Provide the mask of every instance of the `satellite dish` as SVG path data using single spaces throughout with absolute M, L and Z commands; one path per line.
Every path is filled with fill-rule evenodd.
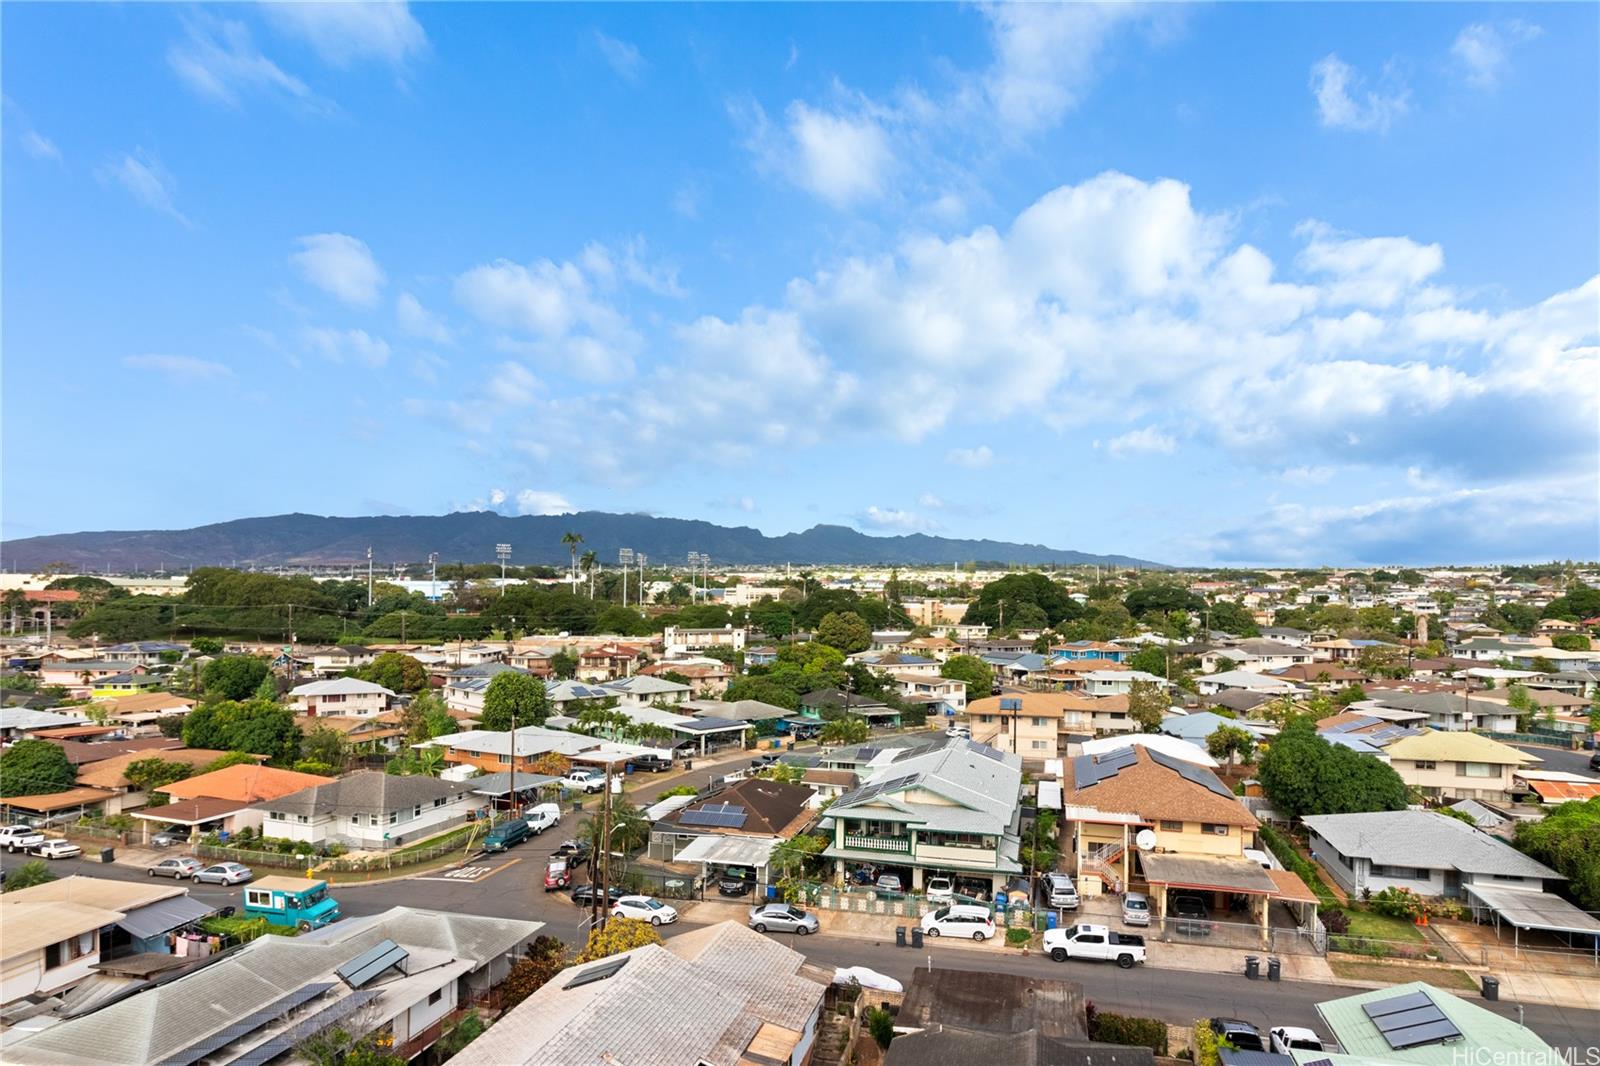
M 1135 844 L 1142 851 L 1148 852 L 1155 848 L 1157 841 L 1156 835 L 1149 829 L 1140 830 L 1135 839 Z

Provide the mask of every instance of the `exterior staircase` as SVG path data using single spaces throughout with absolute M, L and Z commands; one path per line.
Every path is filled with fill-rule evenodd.
M 1098 876 L 1108 892 L 1115 894 L 1123 890 L 1119 865 L 1127 847 L 1119 841 L 1102 845 L 1086 855 L 1080 872 Z

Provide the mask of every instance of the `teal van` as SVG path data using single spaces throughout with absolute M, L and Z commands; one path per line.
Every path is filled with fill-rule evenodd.
M 526 819 L 520 818 L 512 818 L 501 822 L 490 830 L 484 840 L 484 850 L 491 853 L 505 851 L 527 839 L 532 835 L 532 831 Z
M 275 924 L 296 927 L 302 931 L 323 927 L 341 918 L 338 902 L 328 896 L 326 881 L 280 876 L 270 876 L 246 885 L 244 913 L 247 917 L 264 918 Z

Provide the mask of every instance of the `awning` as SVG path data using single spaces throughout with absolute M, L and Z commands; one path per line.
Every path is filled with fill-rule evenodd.
M 1497 914 L 1501 920 L 1519 928 L 1561 932 L 1600 935 L 1600 921 L 1564 899 L 1543 891 L 1468 883 L 1462 886 L 1466 893 Z
M 676 853 L 675 861 L 689 863 L 712 863 L 763 868 L 769 863 L 771 852 L 781 842 L 778 838 L 764 837 L 742 837 L 707 835 L 698 838 Z
M 216 908 L 205 905 L 186 895 L 161 900 L 129 911 L 125 917 L 114 924 L 136 939 L 147 939 L 175 930 L 214 913 Z
M 1272 869 L 1267 872 L 1277 887 L 1277 898 L 1289 902 L 1320 903 L 1319 898 L 1294 871 Z
M 1266 869 L 1246 859 L 1230 859 L 1141 852 L 1139 858 L 1148 881 L 1170 887 L 1273 896 L 1277 894 L 1277 885 Z
M 497 797 L 508 795 L 511 789 L 511 772 L 503 771 L 468 779 L 472 792 L 476 794 Z M 559 779 L 553 776 L 529 773 L 517 773 L 515 777 L 515 785 L 519 793 L 558 783 Z

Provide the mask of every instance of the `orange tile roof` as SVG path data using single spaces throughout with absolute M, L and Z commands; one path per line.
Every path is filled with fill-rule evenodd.
M 1600 781 L 1592 783 L 1584 783 L 1560 781 L 1533 781 L 1528 783 L 1545 803 L 1559 803 L 1571 800 L 1583 801 L 1600 795 Z
M 174 783 L 160 790 L 176 801 L 208 797 L 251 803 L 274 800 L 310 787 L 331 783 L 333 778 L 257 765 L 240 764 Z

